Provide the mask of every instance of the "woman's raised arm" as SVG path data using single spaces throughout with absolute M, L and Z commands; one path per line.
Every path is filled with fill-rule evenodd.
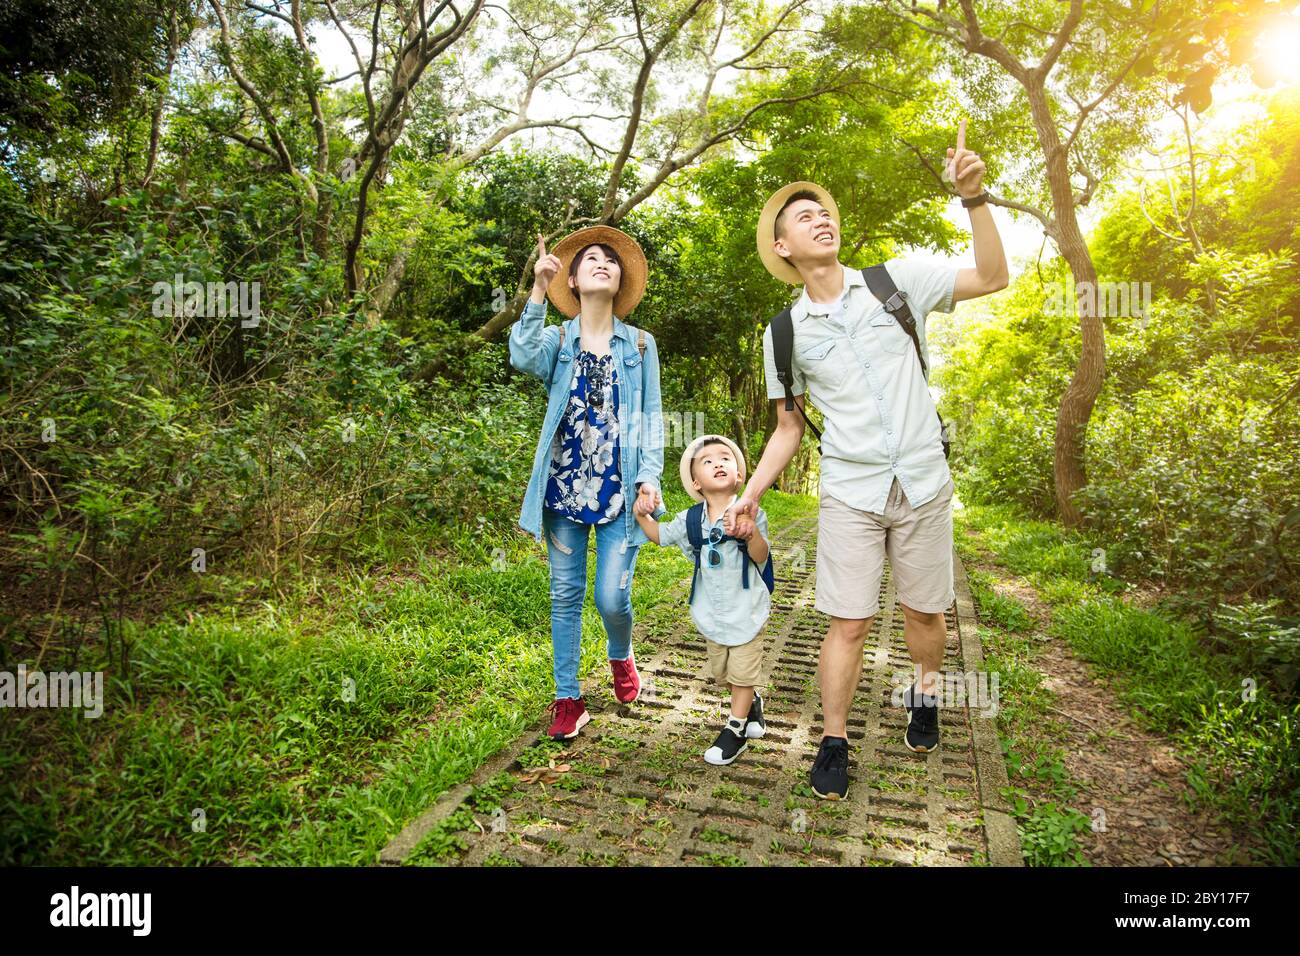
M 539 234 L 534 286 L 529 300 L 516 323 L 511 327 L 508 344 L 511 366 L 547 382 L 554 364 L 559 342 L 559 326 L 545 327 L 546 310 L 545 299 L 546 291 L 560 267 L 560 259 L 546 252 L 543 237 Z

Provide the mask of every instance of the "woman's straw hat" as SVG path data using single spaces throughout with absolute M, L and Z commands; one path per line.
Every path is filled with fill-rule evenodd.
M 765 204 L 759 217 L 756 234 L 758 252 L 764 265 L 774 276 L 790 284 L 803 284 L 803 278 L 795 267 L 788 260 L 777 254 L 773 248 L 775 219 L 791 194 L 803 190 L 809 190 L 817 194 L 821 203 L 830 213 L 835 225 L 840 226 L 840 215 L 833 197 L 822 187 L 812 182 L 798 181 L 786 185 L 772 195 Z
M 568 276 L 572 258 L 581 250 L 592 243 L 601 243 L 614 247 L 622 263 L 622 271 L 619 289 L 613 300 L 612 312 L 621 319 L 626 317 L 640 301 L 645 291 L 647 268 L 645 254 L 637 242 L 630 236 L 614 227 L 598 225 L 579 230 L 561 239 L 550 252 L 560 260 L 561 266 L 551 282 L 547 293 L 551 303 L 563 313 L 572 318 L 580 312 L 580 303 L 575 290 L 568 286 Z
M 680 461 L 680 478 L 684 489 L 695 501 L 704 501 L 703 495 L 692 486 L 691 464 L 699 448 L 706 444 L 718 442 L 722 443 L 729 447 L 737 463 L 738 475 L 741 482 L 745 481 L 746 471 L 744 456 L 734 442 L 724 436 L 718 435 L 704 435 L 691 442 L 685 450 Z

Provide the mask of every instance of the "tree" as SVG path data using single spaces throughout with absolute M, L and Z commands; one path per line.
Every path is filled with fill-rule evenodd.
M 803 24 L 812 7 L 812 0 L 790 0 L 774 10 L 755 0 L 681 0 L 659 3 L 631 0 L 626 10 L 600 5 L 593 14 L 607 36 L 605 43 L 581 45 L 598 28 L 586 23 L 557 55 L 549 52 L 557 42 L 553 8 L 546 8 L 552 20 L 515 21 L 524 38 L 499 58 L 522 64 L 524 83 L 514 107 L 488 102 L 469 103 L 455 113 L 464 117 L 486 107 L 514 118 L 480 145 L 448 160 L 451 168 L 463 168 L 512 132 L 538 125 L 575 131 L 595 155 L 610 160 L 602 202 L 595 208 L 569 203 L 550 221 L 547 242 L 579 226 L 598 223 L 617 225 L 678 172 L 750 132 L 765 114 L 852 88 L 862 82 L 858 57 L 813 57 Z M 528 121 L 527 114 L 534 92 L 559 68 L 573 64 L 580 55 L 589 55 L 584 74 L 599 81 L 584 104 L 615 103 L 624 111 L 611 116 L 578 113 L 561 121 Z M 518 318 L 532 282 L 532 258 L 523 264 L 512 297 L 474 333 L 482 341 L 491 341 Z M 399 254 L 371 303 L 372 315 L 385 309 L 406 262 Z M 615 148 L 605 146 L 588 130 L 591 120 L 622 121 Z M 656 80 L 670 77 L 679 88 L 671 98 Z M 719 90 L 735 74 L 741 78 L 730 94 Z M 629 174 L 635 167 L 637 186 L 627 189 Z M 574 29 L 561 21 L 563 38 Z
M 1021 146 L 1016 153 L 1031 169 L 1015 186 L 1020 199 L 996 195 L 991 202 L 1036 217 L 1069 266 L 1079 301 L 1081 352 L 1074 373 L 1060 400 L 1056 422 L 1054 476 L 1057 508 L 1065 524 L 1076 525 L 1082 516 L 1072 496 L 1085 485 L 1084 442 L 1089 418 L 1101 389 L 1105 367 L 1103 322 L 1095 310 L 1097 273 L 1078 221 L 1077 209 L 1091 202 L 1106 175 L 1126 150 L 1142 142 L 1162 83 L 1178 86 L 1175 102 L 1201 112 L 1211 104 L 1213 80 L 1225 69 L 1248 62 L 1268 4 L 1261 0 L 1208 0 L 1178 4 L 1141 0 L 1128 4 L 1071 0 L 1064 11 L 1061 3 L 1032 0 L 977 10 L 974 0 L 924 5 L 912 0 L 885 0 L 883 11 L 947 45 L 955 73 L 969 80 L 970 97 L 1007 128 L 1026 118 L 1035 133 L 1036 147 L 1032 155 Z

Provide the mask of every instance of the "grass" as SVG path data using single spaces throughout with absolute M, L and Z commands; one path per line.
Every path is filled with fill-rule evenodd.
M 330 574 L 307 572 L 288 586 L 282 599 L 250 607 L 241 604 L 238 571 L 209 570 L 205 602 L 151 621 L 124 621 L 122 636 L 132 649 L 130 677 L 117 673 L 94 644 L 83 648 L 77 670 L 105 670 L 105 714 L 97 720 L 57 708 L 13 710 L 0 725 L 0 865 L 354 865 L 374 863 L 380 849 L 407 823 L 541 717 L 552 696 L 548 574 L 543 547 L 526 535 L 482 526 L 448 531 L 409 526 L 379 528 L 363 562 Z M 632 607 L 637 620 L 678 624 L 681 610 L 666 600 L 691 568 L 680 552 L 646 545 L 638 557 Z M 583 676 L 606 680 L 603 627 L 589 594 L 583 613 Z M 764 497 L 774 530 L 816 501 L 774 492 Z M 690 503 L 683 492 L 668 492 L 670 514 Z M 646 656 L 654 649 L 642 640 L 635 649 Z M 42 667 L 61 669 L 51 657 Z
M 1063 640 L 1099 675 L 1109 679 L 1119 700 L 1142 726 L 1170 736 L 1188 759 L 1192 805 L 1211 809 L 1260 838 L 1252 851 L 1259 863 L 1294 866 L 1300 859 L 1296 829 L 1300 816 L 1300 752 L 1295 744 L 1300 705 L 1277 694 L 1229 655 L 1211 653 L 1197 630 L 1165 609 L 1136 607 L 1124 599 L 1134 586 L 1107 574 L 1092 542 L 1053 524 L 1026 519 L 1010 506 L 967 506 L 956 514 L 958 547 L 969 564 L 982 553 L 1030 584 L 1051 609 L 1050 636 Z M 1016 800 L 1017 816 L 1027 860 L 1047 864 L 1079 862 L 1078 838 L 1090 828 L 1090 819 L 1059 802 L 1073 798 L 1075 787 L 1063 770 L 1060 746 L 1053 739 L 1050 699 L 1032 662 L 1035 651 L 1016 614 L 994 590 L 994 575 L 972 574 L 972 590 L 982 624 L 993 625 L 984 641 L 987 668 L 1000 672 L 1002 706 L 997 718 Z
M 1032 616 L 1014 599 L 999 592 L 996 586 L 1003 582 L 997 575 L 974 567 L 981 556 L 967 536 L 968 531 L 1007 568 L 1032 581 L 1037 590 L 1063 580 L 1086 588 L 1090 567 L 1085 558 L 1087 552 L 1065 542 L 1050 524 L 1020 521 L 1008 510 L 967 507 L 956 514 L 955 542 L 964 559 L 980 625 L 980 639 L 988 672 L 999 674 L 999 709 L 995 718 L 1010 785 L 1005 795 L 1017 823 L 1023 856 L 1028 866 L 1088 866 L 1079 837 L 1090 828 L 1089 818 L 1063 803 L 1076 797 L 1078 788 L 1065 769 L 1064 729 L 1052 710 L 1057 696 L 1044 686 L 1045 675 L 1034 663 L 1040 650 Z

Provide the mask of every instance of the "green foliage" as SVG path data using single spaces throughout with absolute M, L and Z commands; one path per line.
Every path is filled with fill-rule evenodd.
M 1300 861 L 1300 846 L 1295 838 L 1300 815 L 1300 762 L 1296 757 L 1300 744 L 1296 731 L 1300 715 L 1300 704 L 1288 710 L 1257 700 L 1219 700 L 1213 707 L 1201 706 L 1200 718 L 1191 739 L 1195 746 L 1195 760 L 1186 777 L 1198 801 L 1226 806 L 1232 817 L 1243 825 L 1259 827 L 1266 864 L 1294 866 Z
M 124 108 L 149 73 L 158 71 L 167 50 L 167 4 L 130 0 L 103 0 L 92 5 L 69 0 L 11 0 L 0 7 L 0 34 L 6 38 L 0 49 L 0 114 L 5 115 L 6 139 L 25 129 L 49 136 L 59 127 L 86 126 L 102 122 Z
M 1012 813 L 1017 819 L 1021 837 L 1021 847 L 1027 864 L 1031 866 L 1090 866 L 1079 845 L 1078 836 L 1091 830 L 1090 818 L 1073 808 L 1061 807 L 1051 801 L 1032 803 L 1021 795 L 1012 793 Z
M 979 617 L 982 623 L 996 625 L 1008 631 L 1018 633 L 1032 629 L 1033 621 L 1028 612 L 1014 599 L 998 593 L 993 586 L 994 582 L 990 577 L 979 572 L 972 572 L 969 576 L 969 581 Z
M 1053 631 L 1068 640 L 1070 644 L 1108 673 L 1114 675 L 1123 696 L 1142 711 L 1149 725 L 1166 732 L 1173 732 L 1191 720 L 1200 706 L 1213 703 L 1221 693 L 1215 672 L 1207 667 L 1206 657 L 1195 634 L 1187 627 L 1158 614 L 1135 608 L 1114 599 L 1106 599 L 1059 610 L 1053 620 Z
M 1297 150 L 1271 126 L 1245 128 L 1232 139 L 1236 154 L 1200 165 L 1199 200 L 1202 256 L 1158 233 L 1141 213 L 1135 193 L 1120 194 L 1098 228 L 1097 261 L 1102 281 L 1152 283 L 1154 298 L 1148 308 L 1106 317 L 1107 378 L 1089 425 L 1085 446 L 1087 483 L 1077 498 L 1107 575 L 1158 582 L 1184 592 L 1182 606 L 1210 625 L 1219 604 L 1275 599 L 1284 618 L 1300 610 L 1300 517 L 1300 483 L 1290 463 L 1300 459 L 1300 404 L 1292 400 L 1300 372 L 1295 349 L 1298 265 L 1289 247 L 1293 223 L 1282 226 L 1270 210 L 1294 199 L 1295 185 L 1268 153 L 1294 165 Z M 1063 264 L 1057 259 L 1041 271 L 1023 274 L 990 313 L 948 334 L 947 361 L 938 372 L 945 413 L 959 421 L 955 463 L 964 501 L 1015 501 L 1042 515 L 1055 511 L 1052 448 L 1057 404 L 1072 370 L 1079 336 L 1068 310 L 1047 308 L 1065 289 Z M 1270 104 L 1271 115 L 1282 130 L 1294 128 L 1296 97 L 1282 94 Z M 1248 224 L 1262 217 L 1271 224 L 1264 230 Z M 1249 163 L 1254 175 L 1242 177 L 1242 162 Z M 1186 182 L 1177 201 L 1186 209 Z
M 974 506 L 963 510 L 961 521 L 1006 567 L 1029 578 L 1044 596 L 1054 595 L 1051 635 L 1062 639 L 1108 681 L 1142 724 L 1175 739 L 1187 758 L 1192 805 L 1212 808 L 1259 838 L 1253 848 L 1262 862 L 1294 864 L 1296 809 L 1300 804 L 1300 763 L 1294 737 L 1299 705 L 1294 699 L 1295 622 L 1277 615 L 1278 602 L 1250 603 L 1221 609 L 1211 629 L 1177 618 L 1164 608 L 1143 609 L 1096 591 L 1104 576 L 1090 583 L 1075 563 L 1063 562 L 1053 571 L 1038 556 L 1070 550 L 1074 536 L 1017 516 L 1007 507 Z M 1048 695 L 1033 664 L 1028 640 L 996 630 L 983 635 L 987 666 L 999 673 L 1003 704 L 997 718 L 1010 778 L 1063 801 L 1074 798 L 1074 786 L 1065 774 L 1060 752 L 1049 742 Z M 1061 838 L 1062 822 L 1037 821 L 1022 807 L 1021 829 L 1045 831 L 1026 837 L 1043 859 L 1055 859 L 1045 844 Z M 986 582 L 976 573 L 977 588 Z

